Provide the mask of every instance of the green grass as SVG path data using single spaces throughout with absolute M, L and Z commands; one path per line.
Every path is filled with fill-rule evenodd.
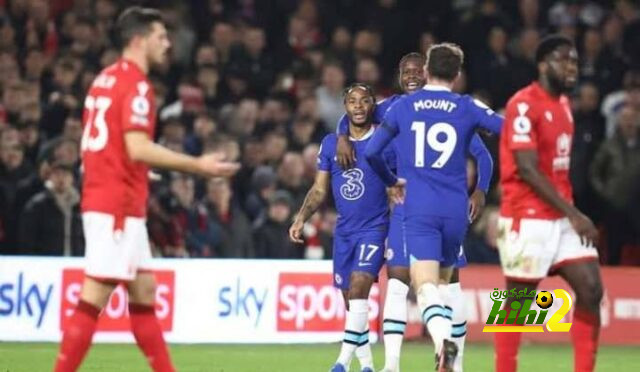
M 329 345 L 171 345 L 172 356 L 179 371 L 227 372 L 292 371 L 328 371 L 338 352 L 339 344 Z M 0 343 L 0 372 L 26 372 L 51 371 L 58 345 L 51 343 Z M 110 344 L 100 344 L 92 348 L 80 371 L 85 372 L 93 371 L 124 372 L 149 371 L 141 354 L 134 345 Z M 519 371 L 547 372 L 552 371 L 572 371 L 572 351 L 569 345 L 526 345 L 521 348 L 520 366 Z M 607 346 L 600 348 L 597 368 L 598 372 L 615 372 L 640 371 L 640 347 L 629 347 Z M 412 342 L 404 345 L 403 350 L 402 368 L 405 372 L 433 370 L 432 346 L 428 345 Z M 465 350 L 465 371 L 471 372 L 493 371 L 493 346 L 489 344 L 470 344 Z M 383 363 L 383 350 L 381 345 L 374 345 L 374 355 L 377 368 L 381 368 Z

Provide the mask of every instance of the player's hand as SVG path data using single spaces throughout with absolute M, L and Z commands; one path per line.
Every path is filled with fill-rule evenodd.
M 203 175 L 213 177 L 219 176 L 222 177 L 229 177 L 234 175 L 240 168 L 240 163 L 224 161 L 225 155 L 222 153 L 212 153 L 203 155 L 197 158 L 197 164 L 198 168 Z
M 486 200 L 485 199 L 485 193 L 479 189 L 475 189 L 475 190 L 470 197 L 469 202 L 469 221 L 471 222 L 475 221 L 482 211 L 485 205 Z
M 336 156 L 338 164 L 345 170 L 352 168 L 355 164 L 355 152 L 352 145 L 347 136 L 338 136 L 337 147 L 336 152 Z
M 598 231 L 593 223 L 590 218 L 585 215 L 577 210 L 575 212 L 568 216 L 570 222 L 572 226 L 576 232 L 580 237 L 581 243 L 586 246 L 590 246 L 596 243 L 598 239 Z
M 295 243 L 304 243 L 303 239 L 302 238 L 302 231 L 305 223 L 297 219 L 296 219 L 292 225 L 289 230 L 289 236 L 291 241 Z
M 388 189 L 388 194 L 392 201 L 396 204 L 403 204 L 405 196 L 406 188 L 406 180 L 402 178 L 398 178 L 398 180 L 396 184 Z

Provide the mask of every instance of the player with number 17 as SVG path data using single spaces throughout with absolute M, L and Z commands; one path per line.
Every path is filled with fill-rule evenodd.
M 355 84 L 346 89 L 344 99 L 345 107 L 349 121 L 349 134 L 355 150 L 357 160 L 354 167 L 344 171 L 337 161 L 336 154 L 337 134 L 329 134 L 323 139 L 318 158 L 318 171 L 313 185 L 308 194 L 289 231 L 291 240 L 295 242 L 302 242 L 301 236 L 304 223 L 308 220 L 323 202 L 331 187 L 338 215 L 335 228 L 333 258 L 334 286 L 341 289 L 348 305 L 345 323 L 345 333 L 340 354 L 331 372 L 347 372 L 354 352 L 359 359 L 362 372 L 373 372 L 373 361 L 369 342 L 368 313 L 369 309 L 368 300 L 369 292 L 384 262 L 384 243 L 387 236 L 389 223 L 389 204 L 384 183 L 365 160 L 364 150 L 376 129 L 372 123 L 372 116 L 375 106 L 374 94 L 368 86 L 361 84 Z M 395 162 L 394 151 L 389 147 L 382 152 L 385 161 L 393 166 Z
M 460 73 L 463 61 L 463 52 L 457 45 L 448 43 L 433 45 L 428 51 L 426 64 L 427 82 L 423 89 L 400 98 L 387 111 L 380 127 L 374 134 L 365 150 L 365 155 L 371 166 L 397 196 L 406 193 L 404 204 L 404 229 L 405 243 L 410 259 L 410 274 L 423 320 L 435 344 L 437 371 L 451 371 L 457 354 L 457 346 L 450 340 L 452 323 L 448 307 L 448 292 L 437 284 L 447 284 L 469 223 L 466 162 L 467 150 L 476 129 L 483 128 L 499 134 L 504 119 L 483 104 L 468 96 L 462 96 L 450 91 Z M 395 145 L 404 150 L 397 153 L 398 173 L 406 177 L 406 181 L 392 173 L 381 152 L 394 140 Z

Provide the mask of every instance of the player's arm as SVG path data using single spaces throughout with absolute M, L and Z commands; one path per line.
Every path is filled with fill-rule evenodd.
M 336 132 L 338 139 L 337 141 L 336 156 L 338 164 L 344 169 L 349 169 L 353 167 L 355 163 L 355 152 L 351 143 L 349 140 L 349 120 L 346 114 L 343 114 L 338 123 L 337 127 Z
M 291 240 L 296 243 L 303 243 L 302 236 L 302 231 L 304 224 L 317 210 L 324 201 L 330 186 L 330 174 L 328 171 L 318 170 L 315 177 L 314 183 L 308 192 L 300 209 L 297 213 L 293 223 L 289 231 L 289 235 Z
M 477 124 L 480 128 L 485 129 L 494 134 L 500 134 L 504 120 L 505 119 L 502 115 L 498 114 L 482 102 L 476 99 L 469 97 L 471 104 L 470 103 L 471 112 Z
M 518 173 L 521 179 L 528 184 L 539 197 L 559 211 L 568 217 L 573 227 L 580 237 L 583 244 L 590 244 L 598 239 L 598 233 L 592 221 L 571 204 L 561 197 L 547 177 L 541 173 L 538 167 L 538 154 L 536 150 L 523 149 L 514 151 L 514 156 Z
M 472 138 L 469 149 L 470 154 L 474 157 L 478 174 L 476 187 L 470 198 L 470 206 L 469 217 L 472 222 L 478 217 L 485 204 L 486 195 L 488 192 L 493 171 L 493 161 L 489 151 L 478 134 L 475 134 Z
M 124 135 L 125 145 L 130 159 L 135 161 L 142 162 L 152 167 L 154 167 L 209 176 L 222 176 L 227 177 L 236 173 L 239 168 L 239 164 L 224 161 L 224 155 L 220 153 L 215 153 L 203 155 L 199 157 L 194 157 L 173 151 L 153 142 L 150 138 L 148 133 L 144 131 L 128 130 Z

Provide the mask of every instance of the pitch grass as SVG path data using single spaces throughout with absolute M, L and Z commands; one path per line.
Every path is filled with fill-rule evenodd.
M 312 371 L 327 372 L 334 361 L 340 348 L 338 344 L 321 344 L 317 345 L 171 345 L 172 356 L 179 371 L 192 372 L 251 372 L 270 371 L 289 372 Z M 28 372 L 51 371 L 58 345 L 51 343 L 0 343 L 0 372 Z M 92 348 L 80 371 L 130 372 L 149 371 L 141 354 L 134 345 L 112 344 L 100 344 Z M 565 344 L 545 346 L 528 345 L 522 346 L 519 372 L 572 371 L 572 351 L 570 346 Z M 596 372 L 613 372 L 640 371 L 640 347 L 629 347 L 608 346 L 600 348 Z M 402 367 L 404 372 L 425 371 L 433 371 L 433 356 L 430 345 L 413 342 L 404 345 L 403 350 Z M 470 344 L 465 351 L 465 372 L 493 372 L 493 344 Z M 378 369 L 382 367 L 383 359 L 383 350 L 380 344 L 374 346 L 375 363 Z

